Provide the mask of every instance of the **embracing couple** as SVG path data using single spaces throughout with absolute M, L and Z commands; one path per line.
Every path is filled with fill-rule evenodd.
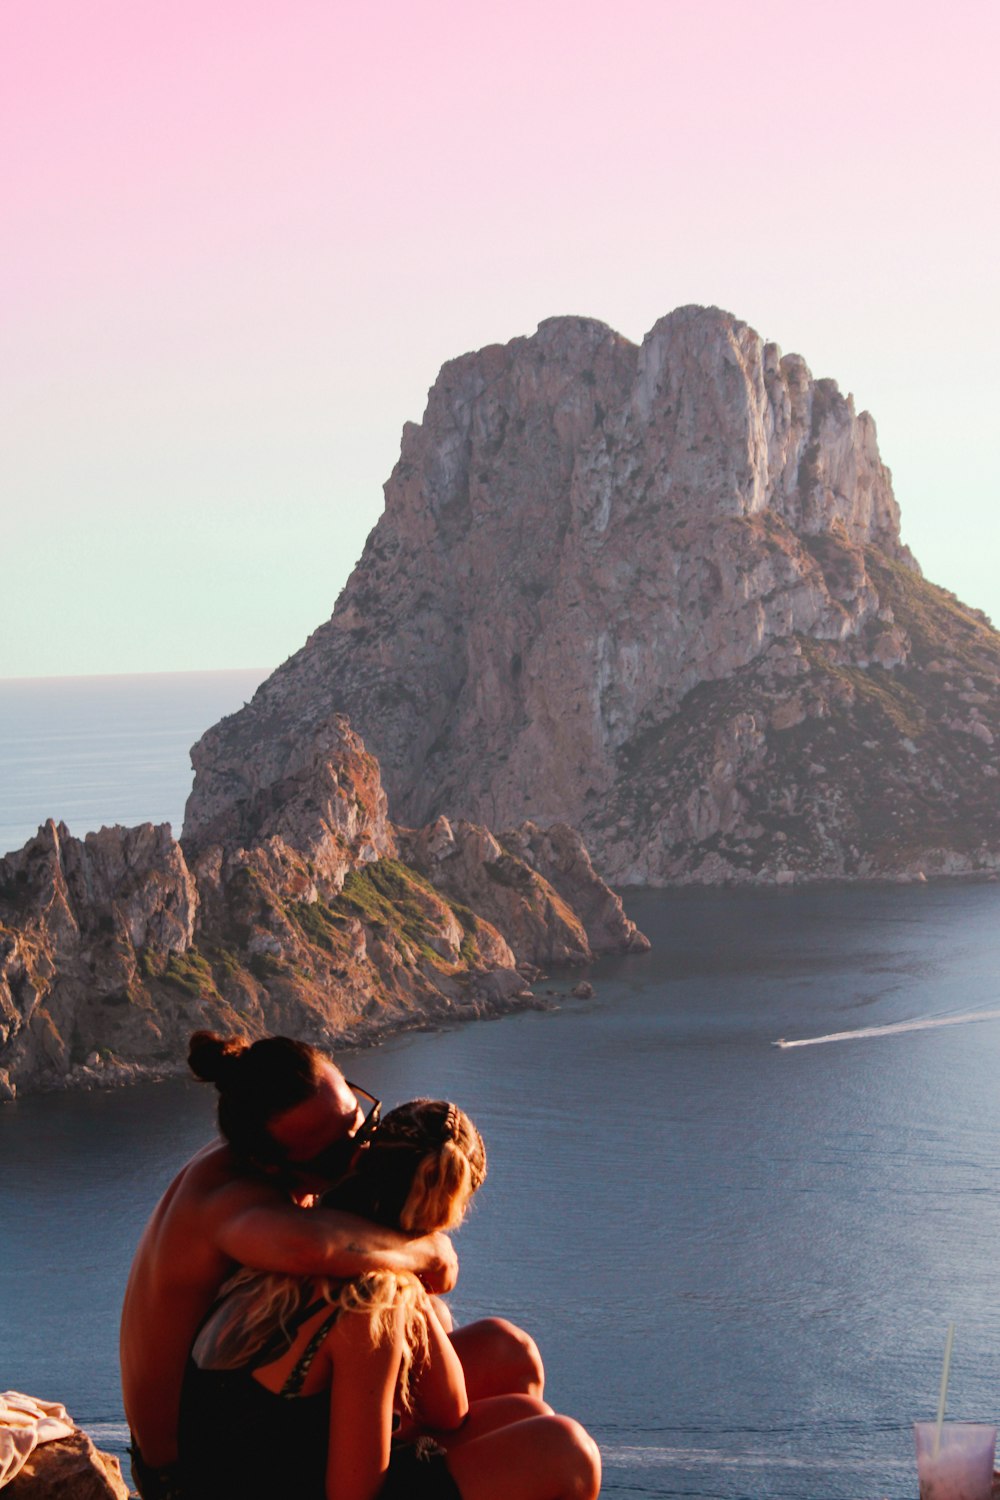
M 584 1429 L 544 1403 L 542 1362 L 530 1337 L 503 1319 L 487 1319 L 456 1330 L 437 1294 L 453 1287 L 458 1265 L 446 1231 L 456 1228 L 487 1172 L 484 1145 L 469 1117 L 449 1101 L 414 1100 L 381 1117 L 380 1102 L 346 1079 L 323 1052 L 286 1037 L 269 1037 L 254 1043 L 200 1031 L 191 1040 L 189 1063 L 196 1076 L 218 1088 L 221 1141 L 204 1148 L 182 1169 L 158 1204 L 140 1241 L 127 1287 L 122 1317 L 121 1356 L 125 1408 L 132 1434 L 133 1476 L 144 1500 L 459 1500 L 594 1500 L 601 1489 L 599 1451 Z

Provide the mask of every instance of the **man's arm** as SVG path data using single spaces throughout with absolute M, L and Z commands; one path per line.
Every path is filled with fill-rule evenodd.
M 416 1274 L 430 1291 L 448 1292 L 457 1281 L 458 1261 L 449 1238 L 440 1232 L 413 1239 L 398 1231 L 373 1224 L 353 1214 L 325 1208 L 304 1210 L 286 1202 L 245 1202 L 231 1212 L 219 1214 L 214 1238 L 218 1249 L 232 1260 L 257 1270 L 285 1272 L 296 1275 L 323 1275 L 349 1280 L 373 1270 L 385 1269 Z

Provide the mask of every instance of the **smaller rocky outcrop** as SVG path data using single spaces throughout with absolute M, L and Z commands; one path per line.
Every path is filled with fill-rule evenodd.
M 51 820 L 23 848 L 0 861 L 0 1098 L 12 1097 L 18 1078 L 32 1086 L 35 1080 L 66 1076 L 78 1064 L 118 1082 L 134 1076 L 134 1062 L 166 1061 L 172 1056 L 164 1019 L 144 984 L 153 960 L 165 971 L 184 972 L 193 943 L 198 900 L 195 882 L 169 827 L 106 828 L 79 841 Z
M 122 1476 L 119 1459 L 99 1450 L 83 1431 L 75 1431 L 72 1436 L 41 1444 L 35 1448 L 17 1474 L 5 1488 L 5 1499 L 14 1500 L 128 1500 L 130 1491 Z
M 392 1029 L 490 1013 L 534 1000 L 524 978 L 535 965 L 588 962 L 599 951 L 640 951 L 647 945 L 592 867 L 582 842 L 570 829 L 525 826 L 498 837 L 482 826 L 439 819 L 425 830 L 397 830 L 389 821 L 377 763 L 341 716 L 332 716 L 302 754 L 294 746 L 248 775 L 241 755 L 232 765 L 216 762 L 213 774 L 229 791 L 178 844 L 166 826 L 104 829 L 81 840 L 50 820 L 24 848 L 0 861 L 0 1102 L 24 1091 L 64 1086 L 110 1086 L 180 1070 L 192 1029 L 289 1033 L 328 1047 L 360 1042 Z
M 596 874 L 579 834 L 564 824 L 543 831 L 530 822 L 497 836 L 482 827 L 460 820 L 453 824 L 443 815 L 422 831 L 397 830 L 401 850 L 412 865 L 452 899 L 468 903 L 500 931 L 515 934 L 512 943 L 517 961 L 534 965 L 583 962 L 599 952 L 648 951 L 649 943 L 626 916 L 620 900 Z
M 580 833 L 565 823 L 557 823 L 544 829 L 529 821 L 501 836 L 502 843 L 511 857 L 521 860 L 571 904 L 586 932 L 588 943 L 594 953 L 647 952 L 650 943 L 625 913 L 622 901 L 595 871 L 589 852 Z
M 316 880 L 328 889 L 339 890 L 348 869 L 396 852 L 379 766 L 343 715 L 335 713 L 310 724 L 309 735 L 302 734 L 297 726 L 282 733 L 276 724 L 265 755 L 253 756 L 237 732 L 222 755 L 214 742 L 233 721 L 225 718 L 192 749 L 192 765 L 203 769 L 198 804 L 188 803 L 183 842 L 189 852 L 217 846 L 227 850 L 265 845 L 276 838 L 307 861 Z

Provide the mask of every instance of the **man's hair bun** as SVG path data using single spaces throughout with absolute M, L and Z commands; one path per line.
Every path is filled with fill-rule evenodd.
M 198 1031 L 190 1038 L 188 1062 L 192 1072 L 203 1081 L 214 1083 L 217 1087 L 221 1087 L 228 1076 L 232 1076 L 233 1067 L 249 1049 L 250 1044 L 245 1037 L 234 1035 L 224 1037 L 216 1032 Z
M 242 1159 L 262 1165 L 283 1161 L 284 1153 L 269 1134 L 268 1121 L 317 1094 L 330 1059 L 313 1045 L 283 1036 L 265 1036 L 253 1042 L 241 1035 L 223 1035 L 210 1031 L 197 1031 L 190 1037 L 188 1059 L 191 1071 L 199 1080 L 214 1084 L 218 1092 L 218 1116 L 221 1133 Z

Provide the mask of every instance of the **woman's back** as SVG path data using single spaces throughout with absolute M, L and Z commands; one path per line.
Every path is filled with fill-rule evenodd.
M 181 1400 L 180 1453 L 186 1484 L 195 1500 L 267 1500 L 287 1495 L 299 1500 L 324 1500 L 330 1415 L 330 1376 L 329 1337 L 341 1313 L 318 1283 L 243 1273 L 225 1290 L 203 1325 L 188 1363 Z M 275 1292 L 286 1291 L 284 1302 L 275 1302 Z

